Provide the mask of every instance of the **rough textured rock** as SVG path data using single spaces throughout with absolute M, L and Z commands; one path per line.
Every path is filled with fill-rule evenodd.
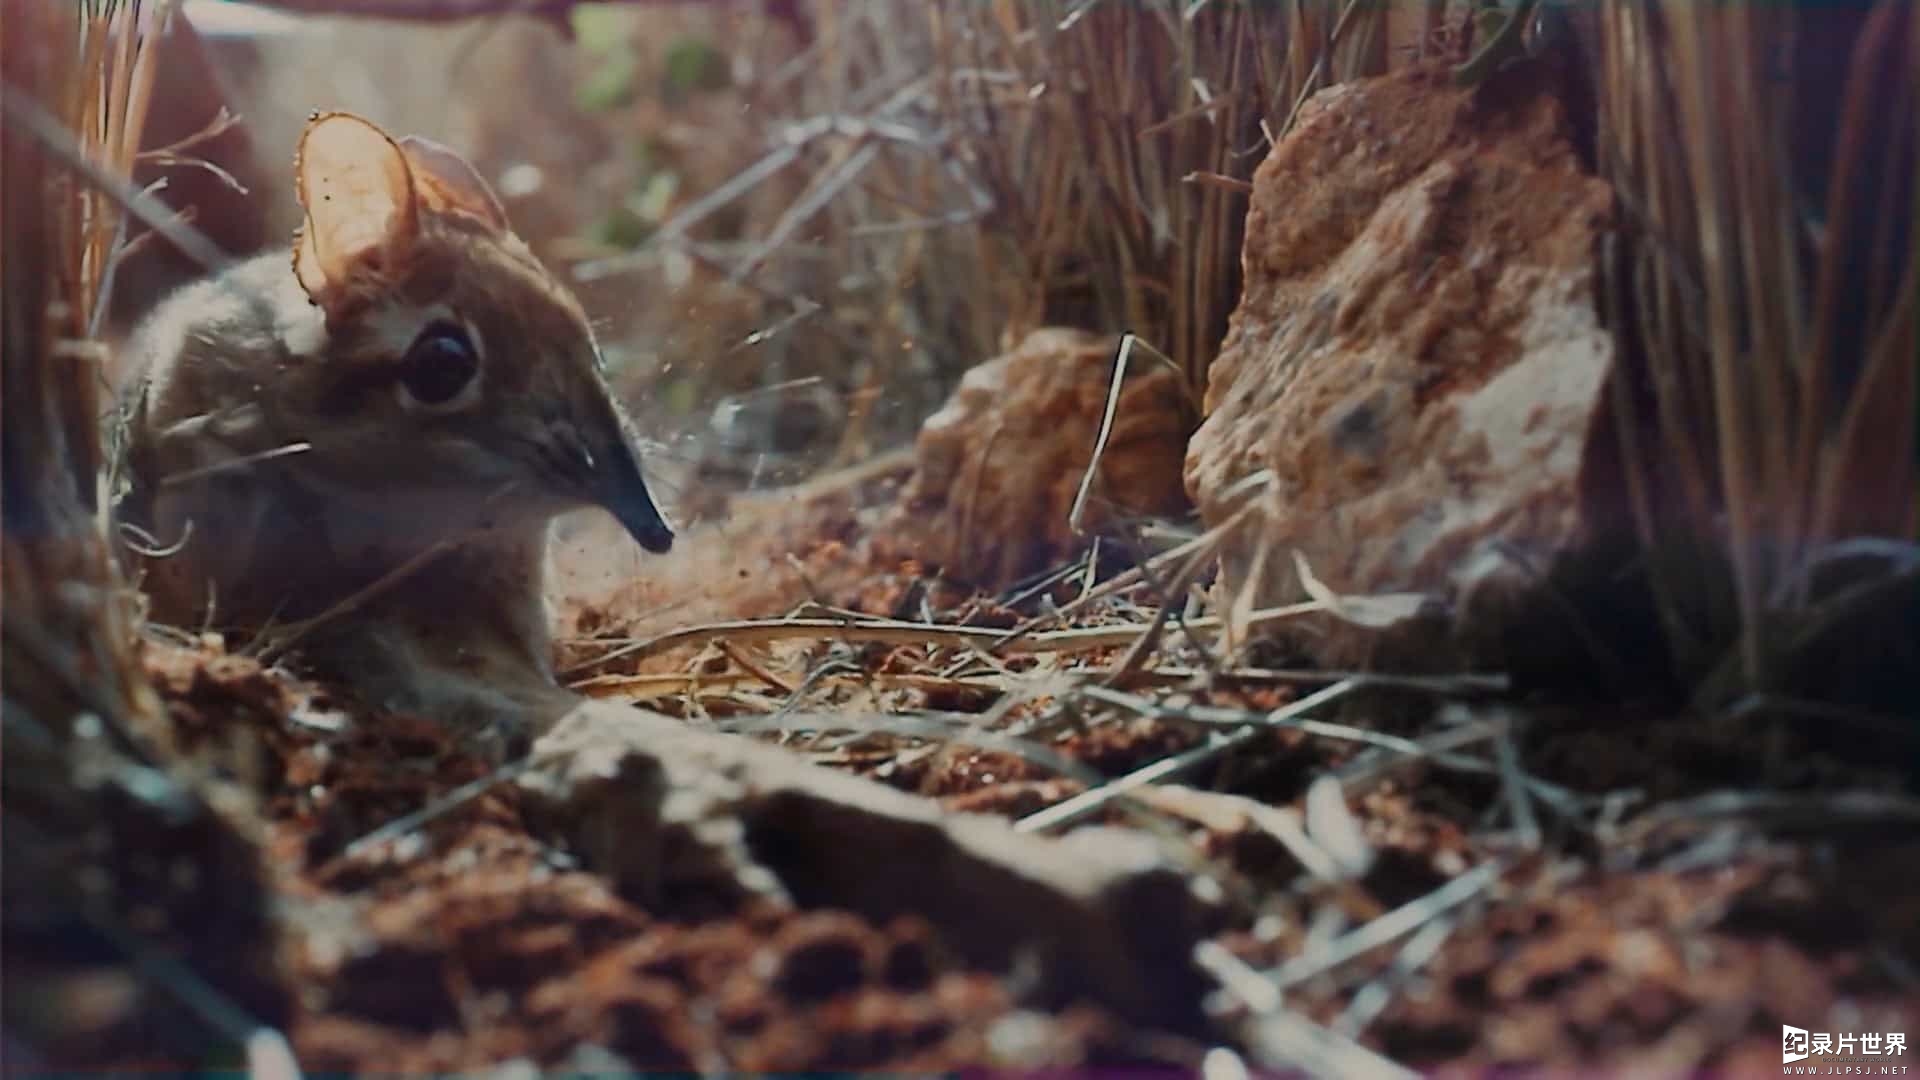
M 910 914 L 929 921 L 946 943 L 978 963 L 1007 970 L 1025 956 L 1033 962 L 1042 992 L 1062 1000 L 1091 999 L 1128 1017 L 1192 1015 L 1202 987 L 1190 953 L 1216 912 L 1153 841 L 1133 832 L 1086 827 L 1059 839 L 1020 833 L 1001 818 L 954 813 L 870 780 L 814 766 L 777 747 L 688 728 L 680 722 L 634 709 L 589 702 L 576 709 L 533 747 L 534 767 L 520 781 L 535 828 L 561 838 L 589 867 L 653 906 L 693 893 L 731 904 L 755 895 L 776 904 L 847 909 L 882 922 Z
M 1302 594 L 1293 551 L 1337 594 L 1426 591 L 1474 609 L 1484 597 L 1508 597 L 1592 530 L 1579 495 L 1615 349 L 1595 310 L 1595 249 L 1612 211 L 1610 188 L 1583 172 L 1546 65 L 1526 63 L 1473 90 L 1451 86 L 1445 68 L 1430 66 L 1329 89 L 1308 102 L 1296 127 L 1258 169 L 1246 231 L 1243 296 L 1210 377 L 1204 422 L 1187 453 L 1186 483 L 1207 522 L 1220 522 L 1245 502 L 1234 483 L 1267 468 L 1275 480 L 1256 520 L 1232 539 L 1223 556 L 1221 586 L 1230 597 L 1250 583 L 1261 605 L 1291 602 Z M 1374 636 L 1334 631 L 1312 639 L 1323 659 L 1350 662 Z
M 1117 340 L 1061 327 L 1033 331 L 1011 351 L 971 369 L 945 407 L 925 422 L 916 444 L 916 469 L 882 533 L 888 555 L 921 560 L 957 579 L 989 587 L 1006 584 L 1058 561 L 1082 542 L 1068 524 L 1069 512 L 1094 448 L 1108 392 Z M 1186 505 L 1180 475 L 1186 424 L 1178 375 L 1137 350 L 1130 362 L 1115 421 L 1082 522 L 1089 534 L 1117 516 L 1176 514 Z

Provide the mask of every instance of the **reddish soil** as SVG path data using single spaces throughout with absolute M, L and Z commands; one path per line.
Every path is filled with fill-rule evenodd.
M 950 1068 L 1010 1053 L 1031 1065 L 1119 1064 L 1151 1060 L 1096 1010 L 1080 1008 L 1049 1016 L 1028 1013 L 1004 977 L 959 966 L 921 922 L 908 918 L 879 927 L 847 913 L 746 907 L 726 912 L 646 910 L 527 834 L 510 784 L 466 804 L 406 841 L 348 856 L 342 848 L 379 825 L 485 773 L 430 724 L 401 717 L 362 717 L 340 738 L 282 719 L 315 708 L 312 687 L 214 650 L 154 646 L 148 653 L 181 739 L 196 753 L 227 760 L 252 743 L 264 772 L 266 838 L 293 928 L 284 957 L 289 981 L 304 989 L 289 1034 L 303 1067 L 312 1072 L 470 1070 L 512 1059 L 599 1071 L 615 1063 L 642 1069 Z
M 649 909 L 529 831 L 512 784 L 500 785 L 400 840 L 346 854 L 349 843 L 487 772 L 425 720 L 364 714 L 353 703 L 207 644 L 148 646 L 177 742 L 255 791 L 275 889 L 285 906 L 284 982 L 297 990 L 287 1034 L 306 1071 L 467 1071 L 519 1058 L 546 1068 L 750 1070 L 1197 1066 L 1209 1045 L 1239 1045 L 1245 1009 L 1229 1005 L 1214 1033 L 1120 1024 L 1093 1006 L 1028 1001 L 1018 973 L 970 968 L 914 917 L 878 925 L 842 911 L 694 902 Z M 1920 1032 L 1920 997 L 1911 980 L 1920 947 L 1920 881 L 1910 873 L 1920 844 L 1883 828 L 1785 837 L 1756 827 L 1686 822 L 1610 843 L 1550 826 L 1538 852 L 1480 828 L 1502 791 L 1495 779 L 1437 771 L 1393 773 L 1350 802 L 1379 859 L 1363 880 L 1340 887 L 1303 885 L 1298 862 L 1266 831 L 1207 816 L 1167 816 L 1210 872 L 1254 903 L 1221 940 L 1235 956 L 1266 972 L 1299 956 L 1316 920 L 1339 908 L 1351 927 L 1424 896 L 1492 857 L 1513 860 L 1410 979 L 1382 982 L 1406 937 L 1288 989 L 1288 1007 L 1336 1029 L 1351 1008 L 1377 1009 L 1359 1039 L 1372 1050 L 1419 1069 L 1463 1074 L 1516 1066 L 1745 1073 L 1771 1069 L 1782 1023 L 1818 1030 Z M 934 613 L 1004 627 L 1031 613 L 916 584 L 915 568 L 859 565 L 860 500 L 836 496 L 773 501 L 732 556 L 738 592 L 704 592 L 700 572 L 654 574 L 629 592 L 576 603 L 568 616 L 582 637 L 622 638 L 711 618 L 776 615 L 809 596 L 887 615 L 923 595 Z M 1532 774 L 1584 794 L 1633 785 L 1668 799 L 1728 786 L 1728 777 L 1759 775 L 1772 754 L 1668 717 L 1584 709 L 1542 723 L 1521 745 Z M 1083 789 L 1081 783 L 1012 753 L 871 737 L 818 758 L 965 810 L 1021 817 Z M 1181 782 L 1278 805 L 1298 805 L 1311 779 L 1356 757 L 1352 743 L 1279 730 Z M 1050 749 L 1108 778 L 1198 744 L 1206 733 L 1190 724 L 1115 716 L 1063 727 Z M 109 993 L 94 992 L 60 1064 L 99 1068 L 140 1058 Z M 985 714 L 996 694 L 909 687 L 888 700 L 894 708 Z M 1899 773 L 1804 754 L 1806 782 L 1899 787 Z M 1194 702 L 1266 710 L 1291 693 L 1274 684 L 1225 682 L 1189 693 Z M 866 674 L 923 672 L 935 659 L 925 647 L 869 648 L 851 654 Z M 1414 737 L 1433 730 L 1426 710 L 1349 710 L 1340 721 Z M 756 653 L 765 672 L 798 683 L 818 656 L 799 646 Z M 685 649 L 642 664 L 655 673 L 725 665 Z M 846 705 L 855 690 L 814 689 L 814 706 Z M 1009 710 L 1001 723 L 1047 714 L 1042 697 Z M 585 640 L 564 649 L 571 666 L 608 648 Z M 712 562 L 716 545 L 687 544 L 689 563 Z M 714 722 L 722 710 L 681 710 L 693 722 Z

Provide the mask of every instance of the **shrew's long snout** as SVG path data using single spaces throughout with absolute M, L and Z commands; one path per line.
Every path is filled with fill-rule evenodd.
M 644 479 L 636 453 L 627 439 L 615 439 L 613 445 L 604 449 L 599 462 L 597 501 L 615 517 L 642 548 L 654 554 L 664 554 L 672 548 L 674 534 L 659 510 Z

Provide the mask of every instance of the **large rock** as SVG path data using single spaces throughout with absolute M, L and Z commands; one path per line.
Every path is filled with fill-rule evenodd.
M 1249 526 L 1238 530 L 1223 551 L 1221 586 L 1226 599 L 1251 588 L 1261 606 L 1302 598 L 1294 552 L 1336 593 L 1430 592 L 1459 605 L 1494 593 L 1509 601 L 1594 530 L 1580 494 L 1615 349 L 1596 312 L 1596 243 L 1612 212 L 1610 189 L 1581 167 L 1547 65 L 1527 63 L 1474 90 L 1453 87 L 1444 67 L 1428 66 L 1325 90 L 1306 104 L 1296 126 L 1256 171 L 1243 255 L 1244 292 L 1206 391 L 1206 419 L 1189 446 L 1187 487 L 1208 523 L 1222 522 L 1249 497 L 1237 481 L 1269 469 L 1274 483 Z M 1329 663 L 1364 659 L 1374 632 L 1323 623 L 1307 641 Z
M 917 559 L 958 580 L 988 587 L 1002 586 L 1063 559 L 1084 540 L 1068 525 L 1071 507 L 1092 455 L 1108 393 L 1118 340 L 1059 327 L 1032 331 L 1015 349 L 969 370 L 947 405 L 926 421 L 915 445 L 915 471 L 880 534 L 882 554 Z M 1081 525 L 1087 534 L 1120 517 L 1178 514 L 1186 505 L 1180 477 L 1187 417 L 1177 374 L 1136 348 Z

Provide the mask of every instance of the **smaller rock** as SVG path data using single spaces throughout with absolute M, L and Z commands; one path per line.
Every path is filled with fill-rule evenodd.
M 985 587 L 1001 587 L 1058 562 L 1085 542 L 1068 524 L 1069 513 L 1091 457 L 1105 409 L 1118 339 L 1065 328 L 1044 328 L 1030 333 L 1015 349 L 969 370 L 947 405 L 924 423 L 915 448 L 915 471 L 875 541 L 884 559 L 914 559 L 938 568 L 948 577 Z M 1189 422 L 1179 375 L 1136 348 L 1081 525 L 1087 536 L 1121 517 L 1178 515 L 1187 506 L 1181 475 Z
M 567 847 L 626 895 L 643 898 L 724 893 L 811 910 L 838 909 L 881 923 L 911 914 L 925 920 L 942 944 L 972 964 L 1003 971 L 1030 959 L 1045 991 L 1063 1000 L 1087 997 L 1124 1016 L 1178 1028 L 1194 1021 L 1204 981 L 1190 960 L 1193 947 L 1219 917 L 1218 905 L 1151 839 L 1135 832 L 1087 827 L 1057 839 L 1020 833 L 1002 819 L 944 813 L 937 805 L 862 778 L 815 766 L 778 747 L 690 728 L 656 714 L 587 701 L 534 745 L 532 768 L 518 781 L 530 827 Z M 806 924 L 816 949 L 791 940 L 771 976 L 806 982 L 823 993 L 851 984 L 847 952 L 827 940 L 835 934 L 831 920 Z M 882 962 L 862 948 L 856 965 L 861 983 L 871 982 Z

